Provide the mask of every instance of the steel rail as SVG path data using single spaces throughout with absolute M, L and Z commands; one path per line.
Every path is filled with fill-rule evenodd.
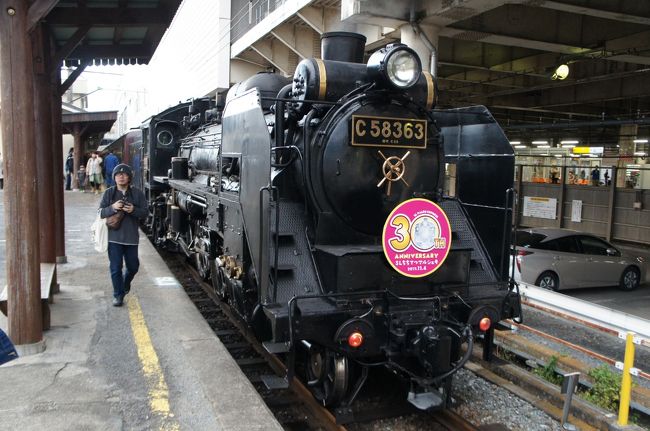
M 514 326 L 530 332 L 536 335 L 566 346 L 609 364 L 610 365 L 615 365 L 617 361 L 604 355 L 598 353 L 589 349 L 570 342 L 559 338 L 552 335 L 526 325 L 512 322 Z M 650 381 L 650 373 L 639 370 L 638 376 Z
M 575 298 L 525 283 L 519 282 L 521 295 L 523 303 L 569 320 L 573 320 L 595 329 L 614 334 L 632 332 L 641 337 L 641 344 L 650 347 L 650 320 L 645 319 Z
M 477 431 L 479 428 L 465 419 L 461 416 L 454 412 L 448 409 L 444 409 L 431 413 L 431 417 L 436 421 L 450 430 L 455 431 Z
M 205 292 L 221 310 L 231 322 L 241 333 L 254 350 L 267 361 L 276 374 L 281 375 L 286 375 L 286 367 L 282 361 L 275 355 L 268 352 L 257 339 L 249 328 L 233 310 L 218 297 L 210 285 L 201 278 L 195 268 L 190 265 L 186 266 L 192 276 Z M 310 391 L 297 379 L 293 379 L 289 387 L 304 404 L 313 416 L 328 431 L 346 431 L 346 428 L 336 423 L 336 419 L 332 413 L 316 401 Z

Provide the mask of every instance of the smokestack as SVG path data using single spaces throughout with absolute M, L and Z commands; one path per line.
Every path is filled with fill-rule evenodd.
M 331 32 L 322 34 L 321 39 L 321 56 L 323 60 L 329 60 L 359 63 L 363 63 L 366 37 L 358 33 L 346 32 Z

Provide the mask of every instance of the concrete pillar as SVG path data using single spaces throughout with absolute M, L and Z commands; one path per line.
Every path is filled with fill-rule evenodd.
M 637 134 L 638 129 L 638 125 L 634 124 L 625 124 L 620 127 L 618 144 L 619 146 L 619 154 L 621 157 L 618 161 L 618 172 L 616 178 L 616 187 L 625 187 L 625 176 L 626 170 L 625 165 L 634 161 L 634 151 L 635 147 L 634 140 Z
M 414 30 L 411 24 L 406 24 L 400 27 L 401 37 L 401 42 L 414 49 L 420 58 L 423 70 L 432 72 L 431 61 L 432 51 L 423 40 L 419 33 Z M 419 25 L 420 29 L 426 37 L 437 50 L 438 42 L 439 28 L 435 26 Z M 432 75 L 437 76 L 433 72 Z
M 27 15 L 30 1 L 24 0 L 0 0 L 0 77 L 2 114 L 1 121 L 3 139 L 4 173 L 5 182 L 4 201 L 6 240 L 6 267 L 8 295 L 7 310 L 9 336 L 16 345 L 38 345 L 43 346 L 43 323 L 41 311 L 37 177 L 34 117 L 34 102 L 32 48 L 27 29 Z

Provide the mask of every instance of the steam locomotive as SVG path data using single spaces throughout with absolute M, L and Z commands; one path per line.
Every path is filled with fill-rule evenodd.
M 284 386 L 296 376 L 305 381 L 317 399 L 327 406 L 351 405 L 367 381 L 370 367 L 386 367 L 410 384 L 408 400 L 420 409 L 442 408 L 450 404 L 452 375 L 470 358 L 475 337 L 483 333 L 488 343 L 499 321 L 521 315 L 519 292 L 508 280 L 507 261 L 510 240 L 514 154 L 504 134 L 487 109 L 481 106 L 448 110 L 433 110 L 436 99 L 435 80 L 422 67 L 416 52 L 403 44 L 391 44 L 377 51 L 363 64 L 365 37 L 341 32 L 323 35 L 322 57 L 301 60 L 292 79 L 264 72 L 230 88 L 226 98 L 193 100 L 154 116 L 143 125 L 142 180 L 151 206 L 147 229 L 155 244 L 173 246 L 187 255 L 220 297 L 229 302 L 270 350 L 287 356 L 287 376 L 265 379 L 270 387 Z M 453 174 L 445 187 L 446 171 Z

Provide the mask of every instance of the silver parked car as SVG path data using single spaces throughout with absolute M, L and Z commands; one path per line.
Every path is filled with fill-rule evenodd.
M 530 228 L 518 230 L 516 234 L 516 247 L 514 259 L 514 271 L 516 280 L 553 290 L 617 285 L 623 290 L 634 290 L 643 282 L 646 272 L 644 258 L 633 256 L 622 252 L 607 242 L 593 235 L 572 230 L 552 228 Z

